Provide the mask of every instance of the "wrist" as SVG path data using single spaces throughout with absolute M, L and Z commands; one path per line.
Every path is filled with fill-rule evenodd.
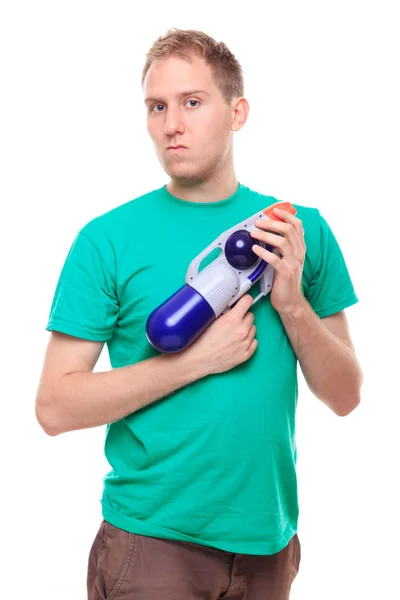
M 309 305 L 305 297 L 301 296 L 295 304 L 285 306 L 283 309 L 278 310 L 279 316 L 285 318 L 289 317 L 294 319 L 301 318 L 308 309 Z
M 169 370 L 174 372 L 182 384 L 187 385 L 199 379 L 204 377 L 208 374 L 202 364 L 197 358 L 192 347 L 190 347 L 180 352 L 168 354 L 167 353 L 159 355 L 160 360 L 164 361 Z

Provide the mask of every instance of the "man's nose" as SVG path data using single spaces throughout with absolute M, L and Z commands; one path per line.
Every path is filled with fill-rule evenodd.
M 171 108 L 171 107 L 166 110 L 166 114 L 164 126 L 164 132 L 170 136 L 175 134 L 176 132 L 183 133 L 184 128 L 182 116 L 180 112 L 177 108 Z

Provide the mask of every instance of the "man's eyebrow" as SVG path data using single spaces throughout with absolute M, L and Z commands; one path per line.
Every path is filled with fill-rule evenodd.
M 177 93 L 177 97 L 182 98 L 180 97 L 188 96 L 201 93 L 210 96 L 210 94 L 205 90 L 197 89 L 199 90 L 191 90 L 182 92 L 178 94 Z M 145 104 L 152 102 L 162 101 L 162 98 L 152 97 L 148 97 L 144 99 Z

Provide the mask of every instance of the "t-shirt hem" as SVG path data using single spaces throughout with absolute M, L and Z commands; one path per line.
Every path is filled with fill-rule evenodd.
M 112 336 L 112 332 L 108 333 L 102 333 L 91 330 L 75 324 L 58 319 L 51 319 L 46 326 L 45 330 L 50 331 L 56 331 L 91 341 L 105 341 L 109 340 Z
M 313 309 L 316 314 L 321 318 L 334 314 L 359 302 L 358 297 L 354 294 L 346 299 L 339 301 L 317 310 Z
M 200 545 L 211 547 L 225 551 L 235 553 L 257 555 L 267 555 L 274 554 L 285 548 L 297 531 L 297 524 L 293 525 L 289 524 L 282 535 L 273 543 L 266 543 L 221 540 L 217 542 L 191 536 L 141 520 L 126 516 L 116 511 L 101 500 L 103 518 L 112 525 L 119 528 L 134 534 L 160 538 L 194 543 Z

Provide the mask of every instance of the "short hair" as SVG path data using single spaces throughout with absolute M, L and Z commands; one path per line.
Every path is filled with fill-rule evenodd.
M 146 75 L 153 61 L 162 58 L 168 58 L 174 54 L 191 63 L 191 55 L 196 55 L 204 59 L 211 69 L 212 77 L 216 85 L 220 90 L 227 105 L 234 98 L 244 96 L 244 85 L 242 68 L 235 56 L 227 47 L 224 42 L 219 42 L 203 32 L 196 30 L 184 30 L 173 28 L 168 30 L 166 34 L 157 38 L 146 55 L 146 61 L 143 69 L 141 82 L 143 86 Z

